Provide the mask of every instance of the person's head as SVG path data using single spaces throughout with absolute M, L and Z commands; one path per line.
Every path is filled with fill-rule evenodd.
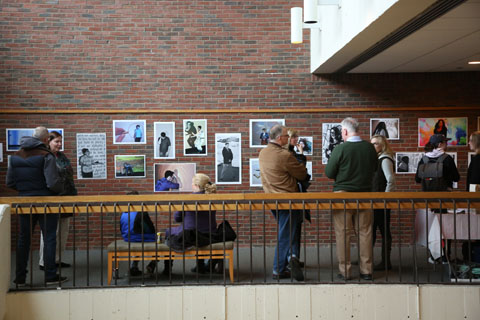
M 341 142 L 342 138 L 342 132 L 341 128 L 337 126 L 333 126 L 330 130 L 330 143 L 337 143 Z
M 82 154 L 85 155 L 89 155 L 90 153 L 89 149 L 87 148 L 83 148 L 82 150 Z
M 265 127 L 261 129 L 263 130 L 261 131 L 266 132 L 266 128 Z
M 161 138 L 165 138 L 166 137 L 166 133 L 165 132 L 161 132 L 160 136 Z
M 391 155 L 393 155 L 393 152 L 389 144 L 387 139 L 384 136 L 380 135 L 374 135 L 371 139 L 371 143 L 372 143 L 378 155 L 383 153 Z
M 229 148 L 229 144 L 227 141 L 224 146 L 224 147 Z
M 446 138 L 443 134 L 434 134 L 430 137 L 429 141 L 425 146 L 425 151 L 430 152 L 434 150 L 432 149 L 441 149 L 445 151 L 447 147 L 447 141 L 451 139 Z M 428 151 L 427 150 L 428 147 Z
M 436 123 L 435 126 L 435 130 L 444 128 L 445 127 L 445 123 L 443 119 L 439 119 Z
M 192 180 L 192 185 L 194 192 L 203 192 L 207 194 L 216 193 L 216 185 L 211 182 L 209 177 L 206 175 L 202 173 L 196 173 Z
M 471 150 L 478 154 L 480 154 L 480 131 L 476 131 L 472 133 L 469 140 L 469 145 Z
M 281 146 L 285 146 L 288 142 L 288 132 L 286 127 L 282 125 L 278 124 L 277 124 L 270 129 L 270 139 Z
M 194 122 L 188 121 L 187 122 L 187 127 L 190 128 L 194 126 L 193 123 Z
M 166 170 L 164 174 L 164 176 L 167 180 L 171 180 L 173 178 L 174 174 L 174 172 L 170 170 Z
M 409 157 L 407 156 L 402 156 L 401 158 L 401 162 L 405 163 L 406 164 L 410 163 L 409 162 Z
M 48 146 L 50 150 L 54 153 L 56 153 L 61 150 L 62 146 L 62 136 L 59 132 L 55 131 L 51 131 L 48 140 Z
M 140 125 L 136 125 L 136 129 L 139 129 L 140 127 Z
M 304 152 L 310 152 L 311 150 L 310 146 L 307 140 L 308 139 L 302 138 L 300 140 L 299 138 L 298 144 L 302 147 Z
M 36 138 L 46 144 L 48 143 L 49 133 L 46 127 L 40 126 L 36 128 L 35 129 L 33 135 L 34 138 Z
M 341 122 L 342 130 L 341 128 L 342 135 L 342 139 L 345 141 L 349 138 L 353 136 L 357 136 L 358 134 L 359 123 L 356 119 L 351 117 L 347 117 Z
M 299 137 L 298 134 L 297 130 L 291 128 L 287 130 L 288 136 L 288 144 L 292 146 L 296 146 L 298 142 Z
M 197 127 L 199 131 L 203 128 L 201 127 L 203 126 L 199 125 Z

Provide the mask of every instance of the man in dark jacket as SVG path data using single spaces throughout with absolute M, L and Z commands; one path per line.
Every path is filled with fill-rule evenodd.
M 57 195 L 63 191 L 63 184 L 59 174 L 56 162 L 55 155 L 48 150 L 46 146 L 49 135 L 48 130 L 44 127 L 37 127 L 32 137 L 22 137 L 20 143 L 21 149 L 11 156 L 8 164 L 7 181 L 7 186 L 18 191 L 19 196 L 52 196 Z M 16 279 L 13 281 L 18 285 L 25 285 L 30 246 L 30 234 L 38 221 L 43 234 L 44 242 L 45 276 L 45 280 L 47 284 L 51 284 L 66 281 L 67 277 L 60 277 L 57 273 L 57 268 L 55 262 L 56 238 L 56 234 L 58 215 L 54 214 L 33 214 L 31 215 L 23 214 L 18 216 L 20 224 L 20 232 L 18 240 L 16 256 Z

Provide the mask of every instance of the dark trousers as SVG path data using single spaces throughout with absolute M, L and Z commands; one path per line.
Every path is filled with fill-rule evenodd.
M 44 257 L 45 277 L 47 280 L 56 278 L 57 268 L 55 264 L 56 240 L 56 232 L 58 219 L 58 215 L 54 214 L 31 214 L 33 215 L 23 214 L 17 216 L 20 223 L 20 231 L 17 244 L 16 261 L 16 280 L 22 280 L 26 279 L 27 268 L 30 251 L 31 241 L 31 233 L 34 229 L 37 222 L 39 223 L 43 235 L 44 243 Z
M 390 228 L 390 209 L 374 209 L 374 214 L 373 231 L 372 229 L 373 235 L 373 245 L 375 244 L 376 238 L 376 232 L 377 228 L 379 229 L 382 237 L 382 261 L 384 262 L 385 260 L 390 261 L 390 255 L 392 242 L 392 238 Z
M 277 221 L 278 227 L 277 245 L 275 249 L 273 272 L 275 274 L 285 273 L 290 257 L 293 256 L 298 258 L 299 254 L 300 246 L 301 224 L 303 220 L 302 210 L 292 210 L 290 214 L 289 210 L 272 210 L 272 213 Z

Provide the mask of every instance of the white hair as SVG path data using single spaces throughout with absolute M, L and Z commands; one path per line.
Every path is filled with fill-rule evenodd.
M 49 133 L 47 129 L 47 128 L 41 126 L 36 128 L 35 129 L 33 136 L 33 137 L 38 139 L 42 141 L 49 137 Z
M 349 133 L 357 133 L 358 131 L 359 125 L 358 121 L 354 118 L 350 117 L 346 117 L 341 123 L 342 128 L 346 128 Z

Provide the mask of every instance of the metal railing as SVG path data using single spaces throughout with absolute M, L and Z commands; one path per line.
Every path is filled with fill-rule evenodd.
M 43 273 L 36 268 L 36 259 L 38 231 L 32 233 L 32 243 L 29 258 L 27 289 L 121 286 L 180 285 L 298 283 L 293 276 L 285 279 L 272 279 L 274 256 L 279 227 L 270 210 L 287 210 L 290 219 L 296 214 L 301 214 L 303 221 L 309 211 L 312 223 L 303 222 L 300 258 L 306 266 L 301 270 L 305 280 L 301 283 L 366 283 L 389 284 L 454 283 L 477 284 L 480 279 L 478 257 L 480 249 L 476 241 L 480 233 L 480 199 L 478 194 L 460 192 L 426 193 L 416 192 L 412 193 L 306 193 L 284 194 L 220 194 L 206 195 L 178 194 L 126 196 L 27 197 L 0 198 L 0 202 L 10 204 L 12 215 L 12 257 L 16 254 L 15 246 L 18 236 L 18 215 L 56 215 L 73 214 L 67 250 L 59 257 L 71 263 L 71 268 L 58 268 L 59 275 L 68 277 L 68 281 L 50 286 L 44 280 Z M 229 221 L 237 236 L 234 242 L 234 281 L 230 282 L 228 270 L 224 267 L 218 275 L 213 268 L 207 268 L 205 275 L 189 271 L 197 262 L 178 255 L 169 272 L 163 275 L 159 264 L 154 273 L 131 276 L 129 271 L 131 244 L 127 242 L 129 255 L 127 262 L 119 261 L 119 270 L 113 270 L 112 282 L 108 284 L 107 245 L 114 244 L 113 253 L 117 254 L 116 240 L 122 239 L 119 226 L 121 212 L 148 212 L 158 232 L 179 224 L 172 219 L 175 211 L 216 212 L 217 223 L 225 220 Z M 339 280 L 337 276 L 339 265 L 337 261 L 333 215 L 343 214 L 345 220 L 347 212 L 373 211 L 373 209 L 391 209 L 390 228 L 392 234 L 391 269 L 386 264 L 384 270 L 374 272 L 372 281 L 359 278 L 358 267 L 353 265 L 351 279 Z M 362 250 L 358 236 L 350 234 L 345 246 L 353 246 L 352 262 L 359 261 Z M 144 255 L 146 242 L 141 242 L 142 258 L 139 263 L 140 269 L 144 269 L 149 262 L 148 257 Z M 381 240 L 378 236 L 373 255 L 378 260 Z M 173 251 L 169 249 L 169 260 L 174 260 Z M 155 244 L 156 253 L 162 244 Z M 14 290 L 19 288 L 12 284 Z

